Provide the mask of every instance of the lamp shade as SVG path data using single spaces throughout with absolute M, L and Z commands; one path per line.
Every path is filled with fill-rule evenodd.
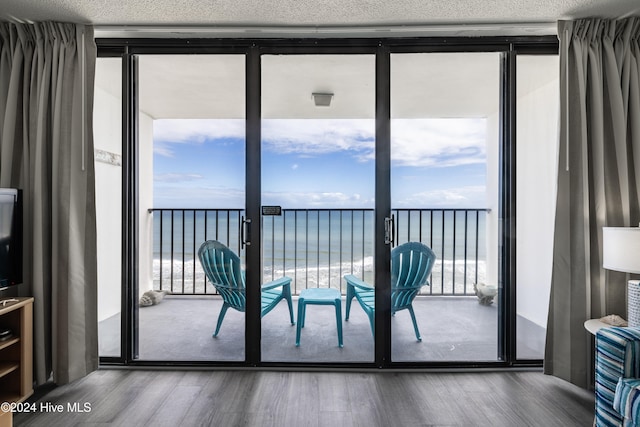
M 640 228 L 636 227 L 603 227 L 603 267 L 607 269 L 612 270 L 630 273 L 640 273 Z

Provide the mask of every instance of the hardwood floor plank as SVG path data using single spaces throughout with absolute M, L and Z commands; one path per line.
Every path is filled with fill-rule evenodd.
M 318 418 L 319 420 L 319 427 L 334 427 L 338 426 L 343 427 L 351 427 L 355 426 L 354 420 L 353 420 L 351 412 L 331 411 L 321 411 Z
M 152 371 L 141 371 L 137 372 L 127 371 L 115 371 L 119 372 L 116 376 L 121 380 L 111 389 L 105 388 L 101 398 L 92 403 L 92 409 L 90 415 L 87 420 L 98 423 L 111 423 L 117 415 L 123 412 L 131 403 L 136 396 L 143 392 L 145 383 L 151 380 L 153 373 Z M 122 377 L 121 373 L 126 373 Z M 82 390 L 87 389 L 82 386 Z
M 418 400 L 422 403 L 422 410 L 425 415 L 423 422 L 429 425 L 464 425 L 464 422 L 469 422 L 469 417 L 467 417 L 468 407 L 464 402 L 464 398 L 458 390 L 452 390 L 454 385 L 450 376 L 445 374 L 434 373 L 436 374 L 411 376 L 409 380 L 414 384 L 414 388 L 413 392 Z
M 146 424 L 151 427 L 173 427 L 181 425 L 192 403 L 201 391 L 203 387 L 198 385 L 178 385 L 170 391 L 164 401 L 161 403 L 159 408 Z
M 225 383 L 225 379 L 229 378 L 226 372 L 218 371 L 197 371 L 205 380 L 201 391 L 194 399 L 190 405 L 181 424 L 187 426 L 211 425 L 209 423 L 218 408 L 216 402 L 216 397 L 220 394 L 224 394 Z
M 209 374 L 212 372 L 208 370 L 194 370 L 192 371 L 184 371 L 184 375 L 179 382 L 178 385 L 183 386 L 190 386 L 194 385 L 199 386 L 203 386 L 208 383 L 210 379 Z
M 174 372 L 162 372 L 161 375 L 152 375 L 148 381 L 142 384 L 142 388 L 131 400 L 129 404 L 122 411 L 118 412 L 111 423 L 116 426 L 142 426 L 160 410 L 161 405 L 175 388 L 175 385 L 185 373 L 181 371 Z
M 554 377 L 546 376 L 530 377 L 527 382 L 534 392 L 530 394 L 530 399 L 536 401 L 541 409 L 540 413 L 535 414 L 536 418 L 546 419 L 549 423 L 557 419 L 566 419 L 569 425 L 590 425 L 593 421 L 593 411 L 594 405 L 593 392 L 578 388 L 564 381 Z M 518 373 L 511 374 L 522 383 L 523 377 L 518 375 Z
M 223 382 L 214 396 L 214 401 L 217 411 L 227 413 L 236 413 L 241 414 L 250 412 L 252 408 L 252 404 L 251 400 L 258 385 L 260 373 L 245 371 L 240 371 L 236 372 L 226 372 L 224 377 L 218 379 Z
M 352 418 L 356 426 L 361 426 L 365 427 L 374 425 L 379 426 L 395 425 L 392 420 L 387 417 L 376 379 L 376 375 L 366 374 L 353 374 L 349 376 L 348 385 L 348 393 L 351 404 Z
M 471 408 L 477 408 L 471 413 L 465 411 L 465 422 L 472 422 L 476 425 L 507 426 L 524 426 L 531 424 L 511 407 L 513 399 L 525 405 L 531 399 L 524 394 L 525 390 L 521 385 L 511 381 L 509 377 L 501 378 L 495 378 L 481 374 L 476 376 L 465 374 L 460 376 L 456 376 L 453 387 L 464 390 L 461 394 L 466 397 L 462 404 Z
M 284 372 L 262 372 L 255 374 L 256 382 L 255 386 L 247 397 L 249 401 L 248 412 L 255 413 L 259 413 L 272 414 L 279 417 L 283 415 L 286 408 L 286 391 L 289 387 L 289 376 Z
M 318 386 L 319 391 L 318 398 L 319 411 L 328 413 L 339 412 L 344 413 L 351 410 L 351 402 L 349 396 L 347 385 L 347 376 L 339 373 L 324 373 L 317 376 Z
M 594 398 L 593 392 L 579 388 L 557 378 L 546 376 L 539 372 L 416 373 L 373 372 L 369 373 L 333 372 L 203 371 L 108 370 L 104 369 L 66 386 L 56 388 L 45 394 L 37 393 L 28 403 L 58 405 L 64 405 L 65 410 L 59 413 L 40 412 L 15 414 L 14 421 L 15 426 L 173 426 L 272 426 L 276 427 L 399 426 L 569 426 L 590 426 L 593 419 Z M 67 410 L 67 403 L 90 402 L 92 411 L 82 413 Z
M 306 372 L 298 372 L 297 375 L 288 375 L 287 388 L 284 393 L 285 410 L 282 422 L 288 426 L 294 426 L 317 427 L 319 423 L 319 399 L 320 391 L 318 387 L 318 376 L 323 375 L 315 372 L 310 373 Z
M 65 406 L 64 410 L 59 413 L 53 413 L 49 411 L 40 409 L 34 414 L 16 414 L 14 425 L 25 425 L 70 426 L 82 421 L 99 422 L 111 422 L 116 414 L 127 406 L 133 397 L 140 393 L 143 388 L 138 386 L 138 382 L 143 382 L 148 375 L 148 371 L 141 371 L 136 375 L 131 375 L 130 371 L 98 371 L 80 380 L 62 387 L 59 387 L 42 397 L 37 397 L 36 403 L 45 405 L 49 403 L 57 405 L 61 404 Z M 91 406 L 91 412 L 83 415 L 67 411 L 66 404 L 73 402 L 81 402 L 88 402 Z
M 380 394 L 384 412 L 394 425 L 421 425 L 426 419 L 428 422 L 428 413 L 421 397 L 417 391 L 414 383 L 410 381 L 410 377 L 404 374 L 387 373 L 376 376 L 378 390 Z

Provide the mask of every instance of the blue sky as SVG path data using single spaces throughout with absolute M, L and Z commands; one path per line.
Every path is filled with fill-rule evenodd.
M 262 205 L 280 205 L 284 208 L 374 208 L 374 120 L 333 119 L 329 120 L 282 119 L 278 120 L 263 120 L 262 139 Z M 427 208 L 431 207 L 472 208 L 485 208 L 486 164 L 486 120 L 481 119 L 396 119 L 392 121 L 392 207 L 397 208 Z M 245 167 L 244 120 L 155 120 L 154 125 L 154 206 L 160 208 L 242 208 L 244 203 Z

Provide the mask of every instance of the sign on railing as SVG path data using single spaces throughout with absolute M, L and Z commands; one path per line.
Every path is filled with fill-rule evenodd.
M 281 206 L 262 206 L 262 215 L 265 216 L 281 216 L 282 214 L 282 210 Z

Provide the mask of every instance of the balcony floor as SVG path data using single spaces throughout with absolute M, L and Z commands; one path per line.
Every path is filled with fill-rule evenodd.
M 392 361 L 497 361 L 497 305 L 482 306 L 475 297 L 426 296 L 415 298 L 414 307 L 423 342 L 416 341 L 409 313 L 405 309 L 392 318 Z M 244 313 L 228 310 L 217 339 L 212 336 L 222 302 L 220 298 L 213 296 L 178 296 L 168 295 L 159 305 L 140 308 L 139 313 L 139 355 L 141 360 L 160 361 L 244 361 Z M 368 320 L 358 303 L 354 300 L 349 321 L 343 321 L 344 348 L 338 348 L 334 306 L 307 306 L 306 324 L 302 330 L 300 347 L 295 346 L 296 327 L 290 324 L 286 302 L 282 302 L 262 320 L 262 356 L 264 361 L 277 362 L 372 362 L 374 357 L 374 347 Z M 99 323 L 100 356 L 119 355 L 119 315 Z M 543 357 L 544 329 L 536 326 L 527 328 L 526 340 L 518 340 L 518 357 L 525 359 Z M 297 318 L 297 302 L 294 296 L 294 313 Z M 525 320 L 518 318 L 519 326 Z

